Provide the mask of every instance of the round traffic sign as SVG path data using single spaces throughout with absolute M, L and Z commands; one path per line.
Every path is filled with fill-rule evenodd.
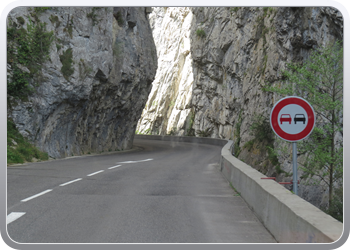
M 312 131 L 314 127 L 315 121 L 315 116 L 314 111 L 312 107 L 307 101 L 302 98 L 294 96 L 290 96 L 282 99 L 277 102 L 272 109 L 270 117 L 270 123 L 273 130 L 279 137 L 285 140 L 293 142 L 301 140 L 308 136 Z

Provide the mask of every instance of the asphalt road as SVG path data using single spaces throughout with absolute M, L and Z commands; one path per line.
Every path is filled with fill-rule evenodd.
M 212 145 L 144 140 L 134 140 L 135 150 L 102 155 L 88 156 L 8 167 L 7 176 L 7 226 L 8 234 L 13 241 L 20 243 L 208 243 L 239 243 L 276 242 L 247 206 L 243 199 L 232 189 L 219 170 L 219 164 L 221 147 Z

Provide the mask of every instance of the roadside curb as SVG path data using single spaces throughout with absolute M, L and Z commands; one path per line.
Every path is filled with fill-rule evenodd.
M 7 163 L 7 167 L 15 167 L 26 166 L 32 164 L 42 163 L 55 161 L 61 161 L 70 159 L 87 157 L 103 155 L 117 154 L 144 150 L 140 147 L 134 147 L 133 145 L 133 148 L 127 150 L 117 151 L 107 152 L 95 153 L 79 155 L 56 159 L 51 158 L 51 159 L 44 161 L 31 162 L 27 162 L 20 164 L 14 164 L 8 165 Z

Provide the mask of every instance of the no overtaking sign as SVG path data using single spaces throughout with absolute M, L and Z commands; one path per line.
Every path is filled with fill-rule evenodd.
M 289 96 L 278 101 L 274 106 L 271 112 L 270 119 L 270 123 L 273 130 L 279 137 L 287 141 L 293 142 L 293 191 L 296 195 L 298 194 L 297 165 L 297 151 L 296 142 L 305 138 L 311 133 L 314 127 L 315 123 L 315 118 L 314 111 L 312 107 L 307 101 L 302 98 L 295 96 Z
M 273 130 L 279 137 L 285 140 L 293 142 L 301 140 L 307 137 L 312 131 L 314 127 L 315 123 L 315 118 L 314 111 L 312 107 L 307 101 L 302 98 L 294 96 L 290 96 L 282 99 L 277 102 L 273 108 L 271 112 L 270 119 L 270 123 Z

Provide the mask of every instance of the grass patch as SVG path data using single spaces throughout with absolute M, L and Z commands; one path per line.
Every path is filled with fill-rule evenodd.
M 253 147 L 254 143 L 254 140 L 249 140 L 251 141 L 246 142 L 243 147 L 243 148 L 248 150 L 249 153 Z
M 114 43 L 113 46 L 113 57 L 114 55 L 117 59 L 118 58 L 123 54 L 124 50 L 124 43 L 121 41 L 117 39 Z
M 96 13 L 97 10 L 101 9 L 101 7 L 93 7 L 91 12 L 89 13 L 87 13 L 87 17 L 91 19 L 92 21 L 92 25 L 95 26 L 101 19 L 96 18 L 99 16 Z
M 67 33 L 72 40 L 73 36 L 73 17 L 70 17 L 69 15 L 67 23 L 68 24 L 64 27 L 63 31 Z M 58 25 L 61 23 L 56 23 L 56 25 Z M 55 19 L 54 20 L 55 22 Z
M 33 145 L 25 138 L 20 134 L 15 125 L 11 120 L 7 120 L 7 163 L 10 164 L 29 162 L 31 162 L 33 158 L 40 160 L 48 160 L 48 154 L 41 151 Z
M 235 196 L 241 196 L 241 193 L 236 190 L 233 186 L 231 182 L 229 182 L 230 187 L 237 193 L 235 194 L 233 195 Z
M 79 76 L 80 80 L 85 80 L 86 77 L 93 71 L 91 67 L 89 67 L 87 63 L 85 63 L 83 59 L 80 59 L 79 66 Z
M 195 113 L 191 111 L 190 114 L 190 118 L 189 125 L 187 131 L 187 136 L 195 136 L 195 129 L 193 129 L 193 126 L 195 117 Z
M 201 38 L 204 38 L 206 35 L 205 31 L 202 29 L 197 29 L 196 31 L 196 35 Z
M 232 12 L 237 12 L 239 9 L 239 7 L 235 7 L 231 8 L 231 12 L 234 11 Z

